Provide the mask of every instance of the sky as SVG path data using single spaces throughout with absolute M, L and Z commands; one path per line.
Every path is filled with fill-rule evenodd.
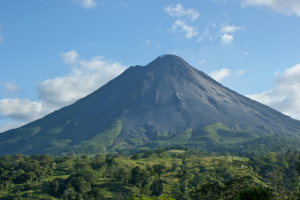
M 192 66 L 207 74 L 225 86 L 239 93 L 269 106 L 295 119 L 300 119 L 300 0 L 189 0 L 185 1 L 171 0 L 150 1 L 140 0 L 0 0 L 0 132 L 24 125 L 72 103 L 94 91 L 123 72 L 128 67 L 138 65 L 146 65 L 162 54 L 168 53 L 180 56 Z

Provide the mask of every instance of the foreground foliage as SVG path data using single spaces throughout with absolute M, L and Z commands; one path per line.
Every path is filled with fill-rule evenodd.
M 95 199 L 138 200 L 207 199 L 237 199 L 241 200 L 264 199 L 299 199 L 299 192 L 300 180 L 298 172 L 300 172 L 299 153 L 292 151 L 277 155 L 273 152 L 248 158 L 244 157 L 238 157 L 236 153 L 225 152 L 221 153 L 208 152 L 204 150 L 196 150 L 181 146 L 174 146 L 163 149 L 157 149 L 153 151 L 145 150 L 132 155 L 124 155 L 121 151 L 117 154 L 98 155 L 91 157 L 84 155 L 78 157 L 74 155 L 55 158 L 45 154 L 32 156 L 16 155 L 11 156 L 5 155 L 0 156 L 0 199 Z

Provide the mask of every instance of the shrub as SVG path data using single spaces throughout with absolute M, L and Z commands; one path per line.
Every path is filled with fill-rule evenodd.
M 138 154 L 133 154 L 131 158 L 133 160 L 139 160 L 140 159 L 140 155 Z
M 237 200 L 271 200 L 273 196 L 271 191 L 270 190 L 270 189 L 262 187 L 249 187 L 245 188 L 240 192 Z

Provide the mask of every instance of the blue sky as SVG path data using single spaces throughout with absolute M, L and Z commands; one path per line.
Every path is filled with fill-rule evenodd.
M 85 96 L 120 74 L 128 67 L 134 65 L 146 65 L 160 55 L 166 53 L 178 55 L 194 67 L 210 75 L 219 82 L 235 91 L 272 107 L 296 119 L 300 119 L 300 39 L 300 0 L 216 0 L 186 1 L 169 0 L 161 1 L 129 0 L 26 0 L 0 0 L 0 132 L 17 127 L 44 116 Z

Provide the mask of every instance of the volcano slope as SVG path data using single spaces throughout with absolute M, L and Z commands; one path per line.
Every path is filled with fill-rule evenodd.
M 235 149 L 257 146 L 263 150 L 269 149 L 275 151 L 285 150 L 289 148 L 295 149 L 300 143 L 300 122 L 289 117 L 260 103 L 256 102 L 229 89 L 214 80 L 204 73 L 192 67 L 181 58 L 173 55 L 164 55 L 157 58 L 146 66 L 132 66 L 120 75 L 89 95 L 68 106 L 54 112 L 40 119 L 16 129 L 10 130 L 0 134 L 0 154 L 24 154 L 29 155 L 47 153 L 53 155 L 70 154 L 74 153 L 81 154 L 90 154 L 103 153 L 162 147 L 169 145 L 180 144 L 217 151 L 226 150 L 231 151 Z

